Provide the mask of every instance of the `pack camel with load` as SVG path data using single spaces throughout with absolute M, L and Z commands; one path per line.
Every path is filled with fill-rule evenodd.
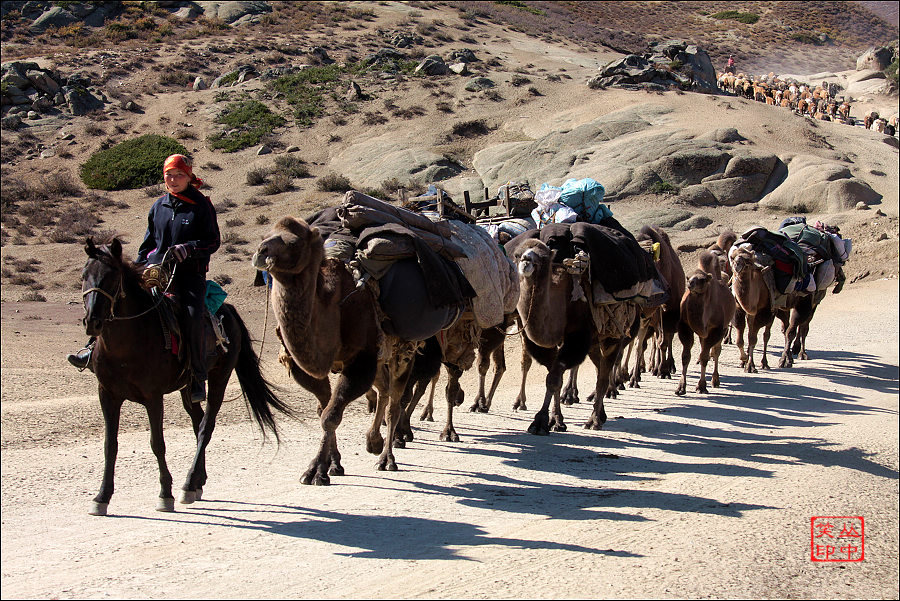
M 425 340 L 443 330 L 456 330 L 470 347 L 477 338 L 477 329 L 502 323 L 505 314 L 514 310 L 519 285 L 511 263 L 480 228 L 429 218 L 350 190 L 339 207 L 321 212 L 307 220 L 284 216 L 260 244 L 252 264 L 270 274 L 272 281 L 271 300 L 283 346 L 280 359 L 296 382 L 317 396 L 323 433 L 320 449 L 301 479 L 304 484 L 329 484 L 331 475 L 343 475 L 335 433 L 348 402 L 365 394 L 373 385 L 379 392 L 375 415 L 367 436 L 367 451 L 380 455 L 376 467 L 381 470 L 397 470 L 392 450 L 396 427 L 401 419 L 401 401 L 415 356 Z M 490 282 L 476 276 L 485 264 L 492 265 Z M 380 426 L 386 418 L 387 441 L 380 435 Z M 339 373 L 335 387 L 330 386 L 329 373 Z

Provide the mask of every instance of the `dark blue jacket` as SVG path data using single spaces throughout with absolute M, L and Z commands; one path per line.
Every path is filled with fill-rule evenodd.
M 208 270 L 210 256 L 220 247 L 220 235 L 215 210 L 209 198 L 190 185 L 182 194 L 195 201 L 193 205 L 167 193 L 156 201 L 151 208 L 148 217 L 148 228 L 140 248 L 135 262 L 139 264 L 160 263 L 167 249 L 179 244 L 188 244 L 191 250 L 189 257 L 182 264 L 185 272 L 204 273 Z

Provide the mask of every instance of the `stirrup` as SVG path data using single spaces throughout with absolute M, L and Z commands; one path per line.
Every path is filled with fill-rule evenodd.
M 70 354 L 66 357 L 70 364 L 71 364 L 80 370 L 78 371 L 83 371 L 90 366 L 92 357 L 92 347 L 85 347 L 76 353 Z

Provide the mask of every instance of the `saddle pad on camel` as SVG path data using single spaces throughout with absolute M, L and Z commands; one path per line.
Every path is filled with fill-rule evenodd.
M 465 257 L 455 259 L 477 295 L 472 299 L 473 311 L 477 324 L 484 329 L 502 323 L 506 314 L 514 312 L 519 294 L 519 283 L 515 265 L 507 257 L 501 248 L 484 228 L 452 220 L 448 222 L 453 234 L 453 241 L 465 251 Z
M 464 305 L 445 305 L 437 308 L 431 304 L 424 274 L 416 259 L 410 258 L 396 261 L 379 281 L 379 304 L 386 318 L 381 325 L 385 333 L 405 340 L 414 341 L 425 340 L 445 328 L 450 326 L 462 312 Z

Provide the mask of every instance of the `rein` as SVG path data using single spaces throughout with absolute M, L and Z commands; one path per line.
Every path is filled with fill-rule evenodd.
M 174 281 L 174 277 L 177 269 L 177 264 L 172 269 L 172 273 L 166 287 L 151 307 L 137 314 L 126 316 L 115 316 L 115 307 L 117 300 L 126 298 L 124 287 L 122 274 L 120 273 L 116 294 L 111 294 L 102 288 L 98 287 L 92 287 L 82 292 L 82 297 L 84 302 L 85 297 L 92 292 L 97 292 L 101 294 L 109 300 L 111 305 L 110 315 L 104 320 L 108 322 L 135 319 L 143 316 L 158 308 L 162 302 L 165 294 L 168 293 L 169 289 Z M 161 264 L 164 265 L 169 256 L 167 251 Z

